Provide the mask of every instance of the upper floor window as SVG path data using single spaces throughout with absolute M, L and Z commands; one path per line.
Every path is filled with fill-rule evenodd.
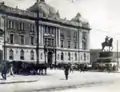
M 20 59 L 23 60 L 24 60 L 24 50 L 21 50 L 20 53 Z
M 31 58 L 30 56 L 31 60 L 34 60 L 34 51 L 32 49 L 31 54 Z
M 8 20 L 8 28 L 13 29 L 15 28 L 15 21 L 11 20 Z
M 77 32 L 74 32 L 74 38 L 77 38 Z
M 21 22 L 19 24 L 19 30 L 25 30 L 25 23 Z
M 61 40 L 61 47 L 63 47 L 63 40 Z
M 70 48 L 70 41 L 68 41 L 68 48 Z
M 77 48 L 77 44 L 78 43 L 74 42 L 74 48 Z
M 68 60 L 72 59 L 71 58 L 71 54 L 69 52 L 68 54 Z
M 68 31 L 67 36 L 69 41 L 71 38 L 71 33 Z
M 34 32 L 34 27 L 36 27 L 32 24 L 29 24 L 30 31 L 33 32 Z
M 85 50 L 86 50 L 87 46 L 85 41 L 82 41 L 82 49 Z
M 12 60 L 13 60 L 14 56 L 12 48 L 10 51 L 9 49 L 9 59 Z
M 62 51 L 61 56 L 61 60 L 64 60 L 64 53 Z
M 62 33 L 60 33 L 60 38 L 63 39 L 64 39 L 64 34 Z
M 26 43 L 24 41 L 24 35 L 20 35 L 20 43 L 22 44 Z
M 51 39 L 51 46 L 52 46 L 56 45 L 54 43 L 54 39 Z
M 34 38 L 35 37 L 31 36 L 31 45 L 34 45 Z
M 13 44 L 14 36 L 13 34 L 10 34 L 10 44 Z

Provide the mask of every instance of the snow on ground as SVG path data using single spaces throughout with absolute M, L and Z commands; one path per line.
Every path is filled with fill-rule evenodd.
M 69 75 L 69 79 L 67 80 L 65 80 L 64 71 L 62 70 L 48 70 L 48 74 L 47 75 L 43 75 L 42 77 L 42 75 L 28 76 L 24 76 L 16 75 L 15 77 L 11 77 L 7 79 L 9 80 L 13 80 L 17 79 L 19 80 L 23 80 L 28 79 L 26 80 L 38 79 L 38 81 L 37 82 L 29 83 L 25 83 L 9 84 L 3 84 L 5 85 L 1 84 L 0 86 L 0 90 L 1 90 L 0 92 L 31 92 L 35 91 L 33 90 L 38 91 L 49 90 L 49 89 L 53 90 L 57 88 L 59 88 L 63 89 L 69 87 L 67 88 L 72 87 L 74 87 L 80 85 L 93 83 L 93 84 L 97 82 L 102 82 L 115 81 L 119 79 L 120 79 L 120 74 L 118 73 L 110 73 L 94 72 L 83 72 L 85 73 L 76 71 L 75 70 L 72 74 L 72 71 Z
M 68 89 L 64 90 L 56 91 L 51 91 L 54 92 L 120 92 L 120 82 L 114 82 L 116 83 L 104 84 L 94 85 L 85 87 L 77 88 Z

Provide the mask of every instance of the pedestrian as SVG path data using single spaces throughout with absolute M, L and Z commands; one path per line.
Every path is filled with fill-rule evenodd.
M 2 68 L 1 75 L 4 80 L 8 79 L 6 78 L 7 70 L 7 65 L 5 61 L 2 66 Z
M 66 64 L 65 69 L 64 71 L 66 80 L 68 80 L 69 70 L 68 64 L 67 66 Z
M 10 75 L 14 76 L 13 68 L 13 64 L 11 64 L 10 67 Z

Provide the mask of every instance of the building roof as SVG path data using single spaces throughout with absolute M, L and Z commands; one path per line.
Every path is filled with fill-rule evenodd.
M 0 3 L 0 12 L 1 10 L 9 13 L 13 13 L 19 15 L 23 15 L 29 17 L 36 17 L 36 13 L 34 12 L 39 11 L 40 15 L 39 17 L 43 19 L 46 19 L 50 21 L 54 21 L 59 23 L 61 24 L 77 27 L 79 27 L 83 29 L 91 30 L 89 23 L 82 18 L 79 12 L 74 18 L 71 19 L 73 20 L 69 20 L 60 18 L 60 16 L 59 11 L 56 11 L 55 8 L 54 8 L 46 3 L 45 0 L 36 0 L 39 2 L 36 2 L 30 7 L 26 10 L 22 10 L 17 8 L 19 7 L 13 8 L 8 6 L 3 2 Z
M 37 2 L 27 9 L 29 11 L 33 12 L 37 12 L 37 11 L 41 13 L 44 17 L 58 18 L 61 16 L 59 16 L 59 12 L 56 12 L 55 8 L 54 8 L 46 3 L 45 0 L 41 0 Z

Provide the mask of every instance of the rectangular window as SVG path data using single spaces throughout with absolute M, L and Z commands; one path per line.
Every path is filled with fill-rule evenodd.
M 51 47 L 52 46 L 54 46 L 54 39 L 52 39 Z
M 77 43 L 75 41 L 74 43 L 74 47 L 76 50 L 77 46 Z
M 60 35 L 61 40 L 62 39 L 64 39 L 64 34 L 62 32 Z
M 34 45 L 34 38 L 35 37 L 31 36 L 31 45 Z
M 61 46 L 63 49 L 63 40 L 61 40 Z
M 20 35 L 20 40 L 21 44 L 24 44 L 24 35 Z
M 70 48 L 70 41 L 68 41 L 68 48 Z
M 13 34 L 10 34 L 10 44 L 13 44 L 14 37 Z

